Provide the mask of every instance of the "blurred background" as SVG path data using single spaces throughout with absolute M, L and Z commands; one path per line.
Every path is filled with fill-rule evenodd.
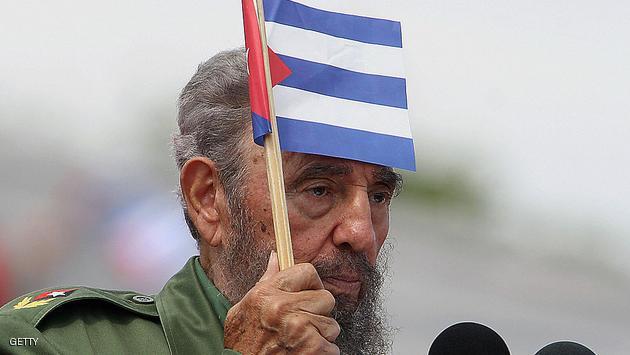
M 630 122 L 630 45 L 630 8 L 625 1 L 478 1 L 398 0 L 383 6 L 355 0 L 336 4 L 334 8 L 359 6 L 361 15 L 402 19 L 407 70 L 408 96 L 418 164 L 417 173 L 404 173 L 407 187 L 393 205 L 391 239 L 393 245 L 391 279 L 387 300 L 393 323 L 398 329 L 394 354 L 424 354 L 439 331 L 456 322 L 470 320 L 490 325 L 504 337 L 514 354 L 531 354 L 552 341 L 569 339 L 583 343 L 599 354 L 627 354 L 630 347 Z M 65 1 L 0 1 L 0 304 L 32 289 L 70 283 L 154 293 L 197 251 L 183 221 L 176 196 L 177 172 L 169 153 L 170 135 L 175 130 L 176 97 L 198 65 L 218 51 L 244 44 L 239 1 Z M 334 2 L 320 1 L 324 9 Z

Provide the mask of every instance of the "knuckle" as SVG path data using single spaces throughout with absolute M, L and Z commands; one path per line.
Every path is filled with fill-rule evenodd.
M 273 301 L 268 303 L 267 307 L 266 308 L 266 313 L 267 313 L 272 316 L 276 317 L 285 313 L 286 311 L 286 303 L 279 300 L 275 300 Z
M 321 296 L 324 301 L 325 301 L 326 305 L 330 306 L 331 310 L 333 308 L 336 302 L 336 300 L 334 296 L 330 291 L 324 289 L 319 292 L 323 295 Z
M 320 327 L 324 330 L 323 333 L 330 336 L 334 336 L 335 339 L 339 334 L 341 330 L 340 326 L 336 320 L 332 318 L 328 317 L 320 317 L 319 320 L 321 326 Z
M 315 277 L 319 277 L 318 273 L 316 269 L 313 264 L 310 263 L 306 263 L 305 266 L 305 272 L 310 276 Z
M 341 332 L 341 328 L 335 319 L 329 317 L 319 316 L 316 319 L 315 327 L 318 338 L 322 338 L 330 342 L 335 341 Z
M 308 320 L 298 314 L 294 314 L 288 318 L 285 323 L 286 327 L 289 332 L 298 334 L 303 331 L 306 327 L 308 323 Z
M 314 276 L 318 275 L 316 270 L 314 266 L 310 263 L 303 263 L 299 264 L 295 264 L 298 269 L 299 273 L 310 277 L 314 277 Z
M 317 290 L 316 298 L 317 297 L 318 298 L 318 302 L 321 302 L 323 308 L 321 314 L 324 315 L 329 315 L 332 311 L 333 310 L 336 303 L 336 299 L 330 291 L 323 289 L 321 290 Z
M 302 343 L 309 338 L 308 321 L 296 314 L 293 314 L 292 316 L 285 320 L 283 332 L 290 341 L 294 343 Z
M 260 316 L 264 324 L 270 326 L 274 328 L 281 324 L 282 320 L 285 316 L 288 311 L 288 307 L 287 303 L 282 300 L 273 300 L 266 303 L 263 308 Z

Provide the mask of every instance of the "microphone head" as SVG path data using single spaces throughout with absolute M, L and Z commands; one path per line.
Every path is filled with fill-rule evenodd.
M 433 342 L 429 351 L 429 355 L 508 355 L 510 354 L 507 346 L 503 339 L 494 331 L 487 326 L 472 322 L 463 322 L 451 326 L 442 331 Z
M 547 345 L 537 352 L 535 355 L 595 355 L 595 353 L 586 347 L 578 343 L 573 342 L 569 341 L 559 341 Z

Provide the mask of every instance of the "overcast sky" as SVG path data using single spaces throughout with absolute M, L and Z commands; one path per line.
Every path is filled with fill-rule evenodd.
M 630 231 L 630 104 L 630 20 L 630 8 L 626 1 L 433 1 L 351 2 L 321 1 L 323 8 L 348 9 L 361 4 L 360 14 L 402 19 L 406 52 L 409 105 L 419 162 L 429 164 L 463 164 L 493 193 L 495 207 L 516 214 L 523 210 L 562 215 L 574 220 L 586 220 L 612 230 L 620 242 Z M 145 106 L 158 106 L 173 116 L 176 96 L 199 63 L 221 49 L 240 46 L 243 42 L 239 1 L 4 1 L 0 2 L 0 131 L 15 136 L 29 131 L 29 141 L 20 143 L 20 149 L 58 149 L 80 161 L 82 154 L 90 154 L 112 164 L 141 155 L 133 138 L 145 123 L 133 121 Z

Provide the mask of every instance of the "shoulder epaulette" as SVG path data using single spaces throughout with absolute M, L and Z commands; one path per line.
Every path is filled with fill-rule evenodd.
M 69 303 L 73 303 L 83 301 L 100 301 L 109 303 L 131 312 L 146 316 L 158 317 L 158 315 L 153 296 L 149 296 L 130 291 L 115 291 L 84 287 L 65 287 L 63 288 L 54 288 L 41 290 L 30 293 L 17 298 L 0 308 L 0 315 L 4 314 L 21 319 L 35 326 L 43 319 L 54 310 L 59 308 Z

